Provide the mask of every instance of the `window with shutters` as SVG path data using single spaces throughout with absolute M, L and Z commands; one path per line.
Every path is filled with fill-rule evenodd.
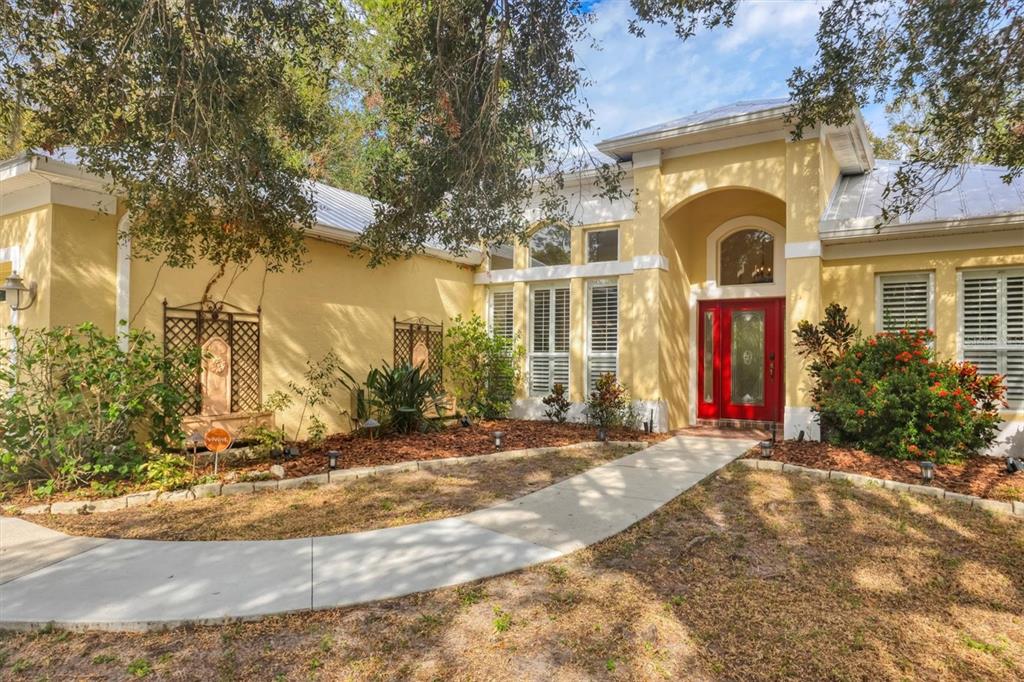
M 557 285 L 532 287 L 530 298 L 530 342 L 528 358 L 529 372 L 529 386 L 531 395 L 548 395 L 557 382 L 567 387 L 569 383 L 569 305 L 570 297 L 568 285 Z
M 601 375 L 609 373 L 617 376 L 618 324 L 618 288 L 615 282 L 595 282 L 590 283 L 588 289 L 587 352 L 587 370 L 588 392 L 593 389 Z
M 931 273 L 910 273 L 906 274 L 883 274 L 878 276 L 876 284 L 877 300 L 877 331 L 896 332 L 901 330 L 916 331 L 934 328 L 933 295 L 933 279 Z
M 960 299 L 961 351 L 962 359 L 974 363 L 982 374 L 989 375 L 1000 374 L 1006 376 L 1007 400 L 1016 403 L 1024 402 L 1024 270 L 962 272 Z
M 496 336 L 512 339 L 514 335 L 514 322 L 513 291 L 509 289 L 491 290 L 489 305 L 489 325 L 491 333 Z

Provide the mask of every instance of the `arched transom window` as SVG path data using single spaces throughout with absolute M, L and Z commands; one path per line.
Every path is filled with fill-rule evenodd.
M 774 236 L 766 231 L 755 229 L 743 229 L 727 235 L 720 243 L 719 256 L 719 285 L 728 285 L 766 284 L 774 281 Z

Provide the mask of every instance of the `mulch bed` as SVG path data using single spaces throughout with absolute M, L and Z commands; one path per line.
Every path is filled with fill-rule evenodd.
M 302 455 L 280 462 L 284 467 L 286 479 L 328 472 L 327 450 L 338 450 L 341 454 L 337 467 L 342 469 L 484 454 L 495 452 L 493 432 L 504 431 L 503 450 L 561 446 L 596 440 L 596 429 L 588 425 L 528 420 L 477 421 L 467 428 L 452 423 L 436 431 L 404 435 L 383 435 L 370 439 L 366 435 L 338 434 L 328 437 L 321 446 L 314 448 L 298 442 Z M 28 494 L 24 487 L 8 491 L 0 500 L 0 506 L 25 506 L 48 502 L 97 498 L 96 492 L 86 487 L 57 494 L 46 500 L 37 499 Z M 221 480 L 229 482 L 244 474 L 267 472 L 273 462 L 268 459 L 248 462 L 221 463 L 219 471 Z M 609 430 L 609 439 L 615 441 L 638 441 L 657 442 L 672 436 L 667 433 L 648 434 L 630 429 L 616 428 Z M 201 453 L 198 475 L 213 474 L 212 461 Z M 150 487 L 126 482 L 117 492 L 123 494 L 140 491 Z
M 854 448 L 838 446 L 820 442 L 787 440 L 775 443 L 773 459 L 797 465 L 820 469 L 832 469 L 909 483 L 921 483 L 920 468 L 916 461 L 906 461 L 878 456 Z M 935 467 L 934 485 L 954 492 L 1001 500 L 1024 500 L 1024 473 L 1006 474 L 1004 459 L 982 456 L 968 458 L 963 464 L 942 464 Z M 759 456 L 759 450 L 755 448 L 745 456 L 755 458 Z
M 453 423 L 438 431 L 405 435 L 388 435 L 370 439 L 364 435 L 338 434 L 327 438 L 319 448 L 306 450 L 298 457 L 283 464 L 288 478 L 321 473 L 327 470 L 326 451 L 337 450 L 341 453 L 338 468 L 376 466 L 396 463 L 495 453 L 493 433 L 501 430 L 504 434 L 502 450 L 516 450 L 529 448 L 561 446 L 596 440 L 596 429 L 587 425 L 526 420 L 497 420 L 476 422 L 466 428 Z M 671 434 L 650 434 L 622 428 L 609 430 L 609 439 L 615 441 L 642 441 L 655 442 L 669 438 Z M 255 468 L 267 468 L 263 465 Z

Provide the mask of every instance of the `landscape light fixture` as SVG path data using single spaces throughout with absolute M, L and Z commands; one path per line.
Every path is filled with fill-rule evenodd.
M 33 283 L 26 285 L 21 276 L 16 272 L 11 272 L 0 288 L 5 295 L 5 299 L 12 311 L 18 311 L 27 309 L 36 301 L 36 285 Z
M 286 459 L 293 459 L 297 458 L 301 454 L 298 446 L 293 445 L 287 446 L 284 450 L 284 454 Z
M 499 450 L 503 447 L 504 431 L 496 431 L 492 433 L 494 440 L 494 445 L 497 450 Z
M 330 470 L 335 470 L 338 464 L 338 460 L 340 456 L 340 452 L 336 450 L 330 450 L 325 453 L 328 459 L 328 465 Z
M 774 442 L 770 439 L 766 439 L 761 441 L 760 442 L 760 454 L 761 458 L 766 459 L 771 459 L 774 449 Z
M 376 420 L 372 418 L 368 418 L 363 424 L 363 428 L 367 430 L 372 441 L 376 433 L 376 430 L 380 427 L 380 423 Z
M 1020 459 L 1010 456 L 1006 457 L 1006 474 L 1013 474 L 1024 471 L 1024 462 Z
M 921 471 L 921 476 L 922 480 L 926 485 L 932 482 L 934 478 L 934 472 L 935 466 L 933 462 L 929 461 L 921 461 L 919 464 Z

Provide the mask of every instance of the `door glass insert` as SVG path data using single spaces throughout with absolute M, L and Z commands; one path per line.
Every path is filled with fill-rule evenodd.
M 709 310 L 704 312 L 703 329 L 703 402 L 708 403 L 714 403 L 714 337 L 713 333 L 714 317 L 714 312 Z
M 731 321 L 731 353 L 730 357 L 731 375 L 731 403 L 738 405 L 764 405 L 765 313 L 760 310 L 737 310 L 732 312 Z

